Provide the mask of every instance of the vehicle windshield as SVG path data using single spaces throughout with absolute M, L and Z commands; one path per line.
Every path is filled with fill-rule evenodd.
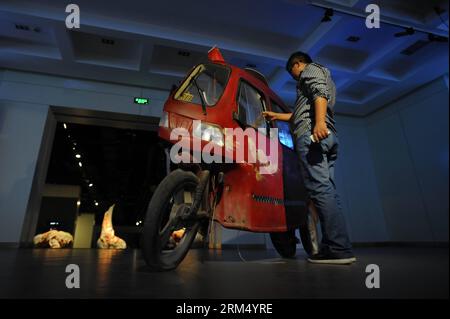
M 226 67 L 214 64 L 201 64 L 196 67 L 181 85 L 174 95 L 174 98 L 181 101 L 198 104 L 203 104 L 199 94 L 202 94 L 203 100 L 207 106 L 212 106 L 216 104 L 222 95 L 229 77 L 230 71 Z

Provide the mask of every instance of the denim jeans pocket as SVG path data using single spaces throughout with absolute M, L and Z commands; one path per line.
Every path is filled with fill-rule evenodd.
M 323 153 L 328 153 L 333 147 L 336 142 L 336 137 L 333 132 L 330 132 L 330 133 L 327 137 L 319 141 Z
M 296 137 L 295 144 L 296 151 L 297 150 L 304 150 L 309 149 L 310 146 L 312 142 L 309 136 L 308 136 L 304 134 L 303 135 Z

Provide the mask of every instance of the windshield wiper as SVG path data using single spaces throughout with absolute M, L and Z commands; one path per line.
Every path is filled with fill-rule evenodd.
M 193 77 L 192 80 L 192 82 L 195 86 L 196 87 L 201 100 L 202 108 L 204 116 L 205 115 L 207 115 L 206 108 L 206 103 L 203 96 L 203 92 L 200 88 L 197 82 L 195 77 Z

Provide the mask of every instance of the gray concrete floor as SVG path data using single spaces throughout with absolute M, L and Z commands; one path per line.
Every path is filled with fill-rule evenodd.
M 447 248 L 382 247 L 384 248 L 356 248 L 355 252 L 358 259 L 357 263 L 350 266 L 324 265 L 314 265 L 308 263 L 302 250 L 298 251 L 297 258 L 292 260 L 280 259 L 274 250 L 241 250 L 242 260 L 235 248 L 215 252 L 201 249 L 191 250 L 186 258 L 176 271 L 157 273 L 148 271 L 139 250 L 116 251 L 112 250 L 74 249 L 51 250 L 47 249 L 0 249 L 0 298 L 271 298 L 439 298 L 449 298 L 449 252 Z M 365 270 L 368 264 L 377 264 L 380 269 L 380 289 L 368 289 L 365 284 L 367 274 Z M 77 264 L 80 269 L 80 289 L 67 289 L 65 283 L 68 275 L 65 271 L 67 264 Z

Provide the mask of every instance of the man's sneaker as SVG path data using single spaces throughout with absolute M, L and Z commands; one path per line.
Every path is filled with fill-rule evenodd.
M 356 261 L 356 259 L 353 255 L 353 257 L 345 257 L 345 258 L 334 256 L 330 254 L 323 254 L 319 253 L 308 258 L 309 263 L 322 264 L 337 264 L 344 265 L 351 264 Z

